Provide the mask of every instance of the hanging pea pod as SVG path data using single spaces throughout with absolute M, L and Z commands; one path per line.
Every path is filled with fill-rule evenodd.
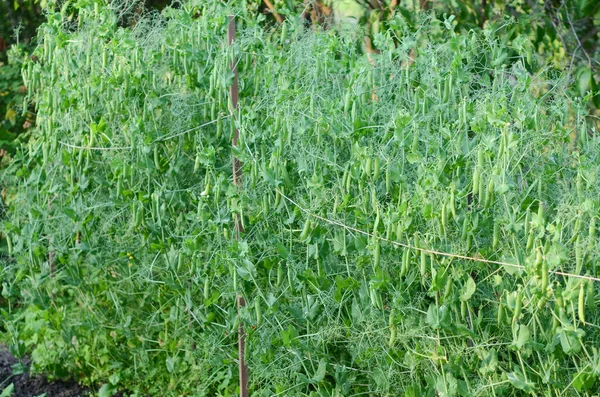
M 580 170 L 577 174 L 576 181 L 576 188 L 578 197 L 580 201 L 583 201 L 584 196 L 583 185 L 583 177 L 581 172 Z
M 499 301 L 497 312 L 497 323 L 499 327 L 503 326 L 505 321 L 506 316 L 505 311 L 504 305 L 500 302 Z
M 520 317 L 522 308 L 523 292 L 523 291 L 520 287 L 517 293 L 515 304 L 515 307 L 513 315 L 512 323 L 515 324 L 517 323 Z
M 278 209 L 281 202 L 281 196 L 282 196 L 278 189 L 277 191 L 276 189 L 275 197 L 274 208 L 277 209 Z
M 458 217 L 457 216 L 455 202 L 455 192 L 453 188 L 451 191 L 450 198 L 450 202 L 449 204 L 451 213 L 454 220 L 456 221 Z
M 492 204 L 495 186 L 494 185 L 494 181 L 491 177 L 488 183 L 486 191 L 485 196 L 484 208 L 488 209 L 491 205 Z
M 392 324 L 390 327 L 390 338 L 388 344 L 388 345 L 391 349 L 394 345 L 396 340 L 397 334 L 397 330 L 395 324 Z
M 300 235 L 299 238 L 303 241 L 307 239 L 310 232 L 311 225 L 311 221 L 310 218 L 307 218 L 305 222 L 304 226 Z
M 371 157 L 367 157 L 365 161 L 363 171 L 363 175 L 368 176 L 371 174 L 372 162 L 372 161 Z
M 402 260 L 402 264 L 400 274 L 401 279 L 403 277 L 407 274 L 409 267 L 410 255 L 410 251 L 408 248 L 404 248 Z
M 475 169 L 473 173 L 472 190 L 472 195 L 475 196 L 479 193 L 479 187 L 480 173 L 478 169 Z
M 500 227 L 498 221 L 496 220 L 494 221 L 493 234 L 493 239 L 492 248 L 493 250 L 497 250 L 499 242 L 499 231 Z
M 122 188 L 122 177 L 119 175 L 117 179 L 116 197 L 117 198 L 119 198 L 121 196 Z
M 584 325 L 586 324 L 585 315 L 585 297 L 584 282 L 580 283 L 580 287 L 578 299 L 578 312 L 579 318 L 582 324 Z
M 447 223 L 447 204 L 444 202 L 442 205 L 440 221 L 441 221 L 442 234 L 445 238 L 446 237 Z
M 374 269 L 378 269 L 380 264 L 381 246 L 381 244 L 379 239 L 377 236 L 377 232 L 374 236 L 375 240 L 374 259 Z
M 256 320 L 256 325 L 259 326 L 261 325 L 262 321 L 262 312 L 260 300 L 261 298 L 257 296 L 255 300 L 255 309 L 257 321 Z
M 5 234 L 7 245 L 8 255 L 11 256 L 13 251 L 13 247 L 11 235 L 8 233 Z
M 277 273 L 277 280 L 276 285 L 278 288 L 280 287 L 283 280 L 284 275 L 283 266 L 280 261 L 278 266 Z
M 577 238 L 577 240 L 575 244 L 575 255 L 576 263 L 575 274 L 581 274 L 581 273 L 583 266 L 584 259 L 583 246 L 581 243 L 579 238 Z
M 380 159 L 377 155 L 374 160 L 373 182 L 374 181 L 375 182 L 379 179 L 380 173 Z
M 590 221 L 588 233 L 589 237 L 588 242 L 588 248 L 589 250 L 593 250 L 597 242 L 596 241 L 596 217 L 592 217 Z
M 388 163 L 386 170 L 386 195 L 388 195 L 388 197 L 391 193 L 391 168 L 389 164 Z
M 546 260 L 542 258 L 541 269 L 541 293 L 545 295 L 547 290 L 548 284 L 548 276 L 549 278 L 548 265 L 547 260 Z M 536 255 L 542 255 L 541 251 L 542 250 L 538 249 L 538 254 Z
M 158 144 L 155 144 L 153 150 L 153 155 L 154 163 L 156 168 L 160 173 L 161 169 L 161 166 L 160 161 Z

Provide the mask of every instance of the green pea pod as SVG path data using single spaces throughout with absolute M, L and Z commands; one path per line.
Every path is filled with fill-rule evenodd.
M 585 296 L 584 283 L 580 283 L 580 289 L 578 299 L 578 312 L 579 318 L 582 324 L 584 325 L 586 324 L 585 315 Z

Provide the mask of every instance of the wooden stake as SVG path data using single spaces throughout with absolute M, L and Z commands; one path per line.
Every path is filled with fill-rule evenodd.
M 245 360 L 245 333 L 243 323 L 239 323 L 238 334 L 239 338 L 238 342 L 240 397 L 248 397 L 248 369 Z M 231 107 L 231 117 L 235 118 L 235 113 L 238 107 L 238 73 L 235 59 L 231 59 L 230 68 L 234 74 L 234 81 L 230 88 Z M 234 185 L 239 188 L 241 187 L 241 163 L 235 155 L 232 156 L 233 181 Z M 228 29 L 228 44 L 230 48 L 235 40 L 236 35 L 235 16 L 229 16 L 230 22 Z M 243 230 L 240 214 L 236 213 L 234 217 L 235 237 L 238 240 Z M 239 131 L 236 127 L 232 141 L 232 146 L 237 148 L 239 137 Z M 238 310 L 245 306 L 245 299 L 240 295 L 237 296 Z

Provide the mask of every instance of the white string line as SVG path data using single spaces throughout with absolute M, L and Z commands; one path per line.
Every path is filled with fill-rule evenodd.
M 481 258 L 470 257 L 465 255 L 455 254 L 424 248 L 417 247 L 412 245 L 395 241 L 382 237 L 373 235 L 373 234 L 347 225 L 343 223 L 320 216 L 309 211 L 287 196 L 277 188 L 274 189 L 285 199 L 290 202 L 303 212 L 310 216 L 330 224 L 336 225 L 357 233 L 389 243 L 393 245 L 415 250 L 436 255 L 484 263 L 506 266 L 522 269 L 526 269 L 526 266 L 515 264 Z M 559 271 L 549 270 L 548 272 L 552 274 L 600 282 L 600 278 L 591 276 L 580 275 Z
M 197 126 L 189 129 L 179 133 L 171 135 L 158 138 L 150 143 L 162 142 L 197 130 L 209 125 L 216 123 L 219 119 L 216 119 Z M 93 150 L 106 150 L 104 151 L 113 150 L 130 150 L 134 147 L 130 146 L 122 147 L 94 147 L 80 146 L 74 145 L 61 141 L 59 141 L 60 144 L 70 148 L 78 149 Z M 225 120 L 231 116 L 225 116 L 220 119 Z
M 79 146 L 70 144 L 65 142 L 59 141 L 60 144 L 70 148 L 78 149 L 95 150 L 129 150 L 133 148 L 131 146 L 125 147 L 95 147 Z

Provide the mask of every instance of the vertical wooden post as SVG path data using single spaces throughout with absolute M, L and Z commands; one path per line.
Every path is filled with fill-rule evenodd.
M 245 360 L 245 333 L 243 323 L 240 322 L 238 330 L 239 379 L 240 385 L 240 397 L 248 397 L 248 369 Z M 233 83 L 230 88 L 231 109 L 231 117 L 235 118 L 235 113 L 238 107 L 238 73 L 235 57 L 230 61 L 230 69 L 234 74 L 234 78 Z M 234 154 L 232 157 L 233 183 L 238 189 L 241 185 L 241 162 Z M 231 48 L 236 36 L 235 16 L 229 16 L 230 21 L 228 29 L 228 44 Z M 243 230 L 240 214 L 235 214 L 234 219 L 235 236 L 238 240 Z M 235 127 L 234 135 L 232 139 L 232 146 L 237 148 L 239 137 L 239 130 Z M 237 298 L 238 310 L 245 306 L 245 299 L 239 294 Z

